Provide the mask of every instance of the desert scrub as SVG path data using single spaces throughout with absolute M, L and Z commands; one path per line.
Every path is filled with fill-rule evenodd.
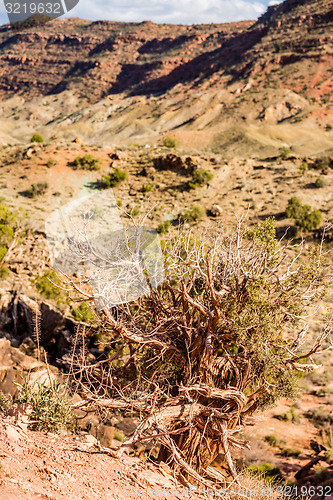
M 329 463 L 333 463 L 333 448 L 331 448 L 327 450 L 324 455 L 325 456 L 325 460 Z
M 295 407 L 291 406 L 289 411 L 285 412 L 284 413 L 280 415 L 276 415 L 275 418 L 281 421 L 283 421 L 298 424 L 300 423 L 300 417 L 295 412 Z
M 306 162 L 302 162 L 299 168 L 299 173 L 300 171 L 301 175 L 305 175 L 303 174 L 308 170 L 308 166 Z
M 67 397 L 64 392 L 64 386 L 56 382 L 53 383 L 52 387 L 38 382 L 31 385 L 27 383 L 18 386 L 18 393 L 15 399 L 18 404 L 29 403 L 32 405 L 32 413 L 30 419 L 29 429 L 38 431 L 58 433 L 63 430 L 70 429 L 73 424 L 73 415 Z
M 288 200 L 288 204 L 286 208 L 286 216 L 291 219 L 294 219 L 295 224 L 297 228 L 302 229 L 306 231 L 311 231 L 318 228 L 320 225 L 322 220 L 322 216 L 321 212 L 317 209 L 312 210 L 311 206 L 307 204 L 303 205 L 298 197 L 293 197 Z
M 324 156 L 323 157 L 319 157 L 314 160 L 312 167 L 313 168 L 317 170 L 319 170 L 323 173 L 325 173 L 327 172 L 329 168 L 333 168 L 333 159 L 332 157 L 328 157 Z
M 35 198 L 39 196 L 44 195 L 49 187 L 49 184 L 46 182 L 40 182 L 36 183 L 33 183 L 30 188 L 26 191 L 26 195 L 30 198 Z
M 314 185 L 315 185 L 316 188 L 322 188 L 327 186 L 328 184 L 328 180 L 322 177 L 318 177 L 315 181 Z
M 9 246 L 12 242 L 14 238 L 14 234 L 18 227 L 18 222 L 16 214 L 8 208 L 3 202 L 0 206 L 0 262 L 2 261 L 8 250 Z M 3 278 L 6 273 L 5 268 L 1 268 L 5 270 L 3 270 Z
M 46 164 L 47 168 L 51 168 L 57 164 L 57 160 L 55 159 L 49 159 Z
M 282 147 L 279 149 L 280 153 L 280 158 L 283 160 L 287 160 L 289 157 L 291 153 L 291 152 L 290 148 L 286 147 Z
M 75 170 L 78 169 L 93 171 L 100 170 L 101 166 L 101 164 L 100 166 L 101 160 L 89 154 L 86 154 L 82 156 L 77 156 L 74 160 L 72 164 L 72 166 Z
M 275 482 L 280 482 L 284 479 L 280 469 L 279 467 L 266 463 L 264 463 L 260 465 L 249 465 L 246 470 L 252 475 L 258 475 L 262 476 L 265 480 L 265 481 L 274 483 Z
M 178 143 L 177 139 L 175 137 L 167 136 L 163 141 L 163 145 L 164 147 L 173 148 L 177 147 Z
M 7 266 L 4 266 L 0 267 L 0 280 L 3 280 L 7 278 L 9 274 L 9 268 Z
M 287 448 L 280 448 L 281 452 L 282 455 L 286 457 L 292 457 L 297 458 L 302 453 L 301 450 L 297 449 Z
M 74 308 L 75 307 L 71 307 L 71 311 L 72 315 L 76 321 L 81 322 L 87 323 L 91 323 L 95 321 L 95 318 L 92 310 L 87 303 L 83 302 L 81 302 L 78 307 Z
M 43 137 L 40 134 L 36 133 L 31 137 L 31 143 L 43 143 L 44 141 Z
M 332 412 L 331 412 L 324 407 L 322 405 L 321 407 L 313 409 L 314 410 L 308 410 L 305 414 L 305 415 L 315 426 L 323 428 L 329 430 L 333 425 L 333 417 Z
M 198 169 L 193 172 L 192 176 L 192 180 L 188 183 L 190 189 L 195 189 L 205 184 L 208 184 L 213 178 L 213 174 L 207 170 L 205 169 Z
M 110 188 L 117 186 L 128 178 L 128 172 L 117 167 L 116 167 L 108 174 L 102 175 L 101 183 L 101 187 L 105 189 Z
M 205 214 L 205 210 L 201 207 L 197 205 L 194 205 L 194 206 L 186 210 L 182 216 L 181 215 L 181 220 L 185 222 L 195 222 L 200 220 L 203 219 L 203 218 Z
M 168 232 L 171 226 L 171 223 L 168 219 L 167 221 L 161 222 L 157 227 L 157 231 L 160 235 L 161 234 Z
M 147 183 L 142 186 L 140 191 L 143 193 L 146 193 L 152 191 L 154 189 L 154 185 L 150 184 L 151 183 Z
M 122 433 L 118 431 L 115 431 L 113 437 L 116 440 L 120 442 L 123 442 L 124 441 L 124 437 Z
M 48 270 L 42 275 L 37 276 L 34 280 L 32 280 L 35 285 L 38 292 L 44 297 L 49 300 L 53 300 L 59 306 L 65 302 L 65 298 L 63 290 L 60 288 L 61 282 L 56 272 L 53 269 L 52 271 Z
M 281 443 L 281 439 L 274 435 L 268 435 L 264 437 L 264 441 L 268 443 L 270 446 L 275 447 L 279 446 Z
M 2 392 L 0 392 L 0 417 L 4 417 L 7 415 L 8 411 L 13 405 L 13 399 L 11 395 L 10 394 L 6 394 Z

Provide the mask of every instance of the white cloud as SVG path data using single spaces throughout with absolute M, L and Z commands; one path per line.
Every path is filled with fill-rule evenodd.
M 274 6 L 279 4 L 282 3 L 283 0 L 270 0 L 269 5 L 270 6 Z
M 147 0 L 125 1 L 121 2 L 113 0 L 95 0 L 93 4 L 91 0 L 80 0 L 80 3 L 71 11 L 70 15 L 90 19 L 107 19 L 111 20 L 133 22 L 137 21 L 150 20 L 157 23 L 173 23 L 177 24 L 206 23 L 216 23 L 236 21 L 247 19 L 255 19 L 265 11 L 265 6 L 261 1 L 239 0 L 200 0 Z
M 94 20 L 108 20 L 134 22 L 139 22 L 145 20 L 150 20 L 157 23 L 192 24 L 209 23 L 217 23 L 237 21 L 249 19 L 255 19 L 259 16 L 266 10 L 267 0 L 164 0 L 80 0 L 79 4 L 68 14 L 68 16 Z M 9 22 L 4 12 L 2 1 L 0 0 L 0 21 L 4 23 Z

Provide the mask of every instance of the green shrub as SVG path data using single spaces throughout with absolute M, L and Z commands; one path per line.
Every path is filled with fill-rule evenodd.
M 177 147 L 178 143 L 177 139 L 174 137 L 167 136 L 163 141 L 163 145 L 164 147 L 173 148 Z
M 146 183 L 148 184 L 144 184 L 141 188 L 141 192 L 146 193 L 151 191 L 155 188 L 154 187 L 152 184 Z
M 74 169 L 81 169 L 85 170 L 92 171 L 100 170 L 101 166 L 100 164 L 101 162 L 100 158 L 96 158 L 89 154 L 85 154 L 85 155 L 80 157 L 80 156 L 76 157 L 73 162 L 72 165 Z
M 305 414 L 305 415 L 315 426 L 320 427 L 327 429 L 329 429 L 333 424 L 333 417 L 332 412 L 331 412 L 324 407 L 320 407 L 312 410 L 308 410 Z
M 280 151 L 280 155 L 281 159 L 285 160 L 288 159 L 291 153 L 291 152 L 290 148 L 286 147 L 282 147 L 278 150 Z
M 197 205 L 195 205 L 191 208 L 187 209 L 183 215 L 181 217 L 182 221 L 193 222 L 200 220 L 204 217 L 205 213 L 205 210 L 201 207 Z
M 7 266 L 4 266 L 0 267 L 0 280 L 6 279 L 7 278 L 9 274 L 9 270 Z M 0 251 L 0 261 L 2 257 L 1 256 L 1 248 Z
M 172 223 L 168 220 L 163 222 L 162 222 L 158 225 L 157 230 L 157 232 L 161 234 L 164 233 L 168 232 L 170 228 L 171 224 Z
M 324 455 L 327 462 L 332 463 L 333 463 L 333 448 L 331 448 L 327 450 Z
M 284 456 L 289 457 L 297 457 L 301 454 L 301 450 L 288 448 L 281 448 L 281 451 Z
M 11 395 L 0 392 L 0 417 L 6 417 L 7 414 L 9 409 L 12 407 L 13 403 L 13 399 Z
M 102 178 L 101 183 L 103 188 L 110 188 L 114 187 L 118 185 L 122 182 L 128 179 L 128 173 L 126 170 L 122 170 L 119 168 L 114 168 L 113 171 L 108 174 L 104 175 L 102 175 Z
M 304 175 L 304 173 L 308 170 L 308 166 L 306 162 L 304 162 L 300 165 L 299 170 L 302 175 Z
M 122 433 L 118 431 L 115 431 L 113 435 L 113 438 L 118 441 L 122 442 L 124 441 L 124 437 Z
M 38 292 L 44 297 L 49 300 L 53 300 L 59 305 L 65 301 L 64 296 L 64 291 L 60 288 L 61 282 L 57 274 L 54 270 L 50 271 L 48 270 L 42 275 L 37 276 L 33 281 L 35 285 Z
M 39 134 L 37 134 L 37 133 L 33 135 L 31 139 L 31 143 L 43 143 L 44 141 L 43 137 Z
M 247 471 L 252 475 L 258 475 L 256 474 L 262 475 L 267 482 L 278 482 L 282 480 L 283 476 L 279 467 L 266 463 L 264 463 L 260 465 L 251 465 L 247 467 Z
M 56 165 L 57 164 L 57 160 L 53 159 L 49 159 L 46 164 L 47 168 L 50 168 Z
M 198 169 L 193 172 L 192 176 L 192 180 L 188 184 L 191 189 L 195 189 L 201 186 L 210 182 L 213 178 L 213 174 L 207 170 L 205 169 Z
M 295 412 L 295 407 L 291 406 L 289 411 L 284 413 L 280 415 L 276 415 L 275 418 L 282 421 L 289 422 L 297 424 L 300 423 L 300 417 Z
M 32 386 L 27 383 L 18 386 L 19 388 L 16 400 L 19 404 L 26 403 L 32 403 L 31 422 L 28 427 L 32 430 L 46 432 L 53 432 L 57 433 L 65 429 L 71 428 L 73 424 L 73 415 L 67 398 L 64 392 L 64 387 L 57 382 L 53 383 L 53 387 L 47 386 L 39 382 L 35 382 Z
M 94 315 L 92 310 L 86 302 L 81 302 L 77 308 L 71 307 L 71 312 L 75 320 L 80 322 L 91 323 L 95 321 Z
M 322 219 L 322 215 L 320 211 L 316 209 L 312 210 L 311 206 L 307 205 L 302 205 L 301 201 L 297 197 L 292 197 L 288 202 L 286 210 L 286 217 L 294 219 L 295 223 L 297 227 L 306 231 L 310 231 L 315 229 L 319 227 Z
M 318 188 L 322 188 L 328 185 L 328 183 L 327 179 L 320 177 L 318 177 L 315 182 L 315 187 Z
M 329 467 L 324 467 L 320 464 L 315 464 L 313 468 L 315 472 L 315 474 L 312 478 L 312 484 L 321 485 L 325 484 L 325 486 L 327 486 L 326 481 L 331 480 L 332 480 L 332 475 Z M 333 483 L 329 484 L 333 486 Z
M 14 234 L 18 224 L 16 214 L 10 210 L 2 203 L 0 206 L 0 263 L 6 254 L 10 244 L 14 238 Z M 6 271 L 7 268 L 2 268 L 2 278 L 5 278 L 8 270 Z
M 40 182 L 36 183 L 33 183 L 26 193 L 30 198 L 34 198 L 38 196 L 44 195 L 49 187 L 49 184 L 46 182 Z
M 276 436 L 272 435 L 269 435 L 264 437 L 264 441 L 268 443 L 269 445 L 274 447 L 277 446 L 278 442 L 278 438 Z

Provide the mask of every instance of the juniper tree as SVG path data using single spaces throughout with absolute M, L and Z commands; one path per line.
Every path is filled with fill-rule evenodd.
M 160 445 L 159 460 L 168 461 L 185 480 L 209 485 L 211 480 L 222 480 L 210 465 L 219 453 L 223 453 L 232 477 L 238 476 L 230 453 L 232 447 L 249 447 L 249 443 L 237 435 L 247 426 L 254 424 L 256 412 L 276 403 L 281 397 L 295 397 L 299 374 L 316 368 L 312 356 L 322 350 L 329 341 L 332 327 L 328 326 L 312 342 L 308 333 L 309 311 L 324 294 L 327 286 L 321 248 L 302 260 L 302 245 L 291 247 L 276 239 L 275 223 L 271 218 L 252 228 L 247 228 L 241 220 L 232 231 L 219 230 L 212 234 L 206 231 L 199 234 L 181 228 L 165 235 L 163 242 L 164 280 L 158 287 L 152 286 L 146 272 L 147 293 L 137 300 L 100 310 L 99 320 L 109 351 L 109 358 L 90 365 L 85 363 L 85 400 L 78 405 L 89 411 L 100 408 L 138 414 L 142 418 L 135 432 L 117 451 L 118 457 L 130 445 L 137 441 L 152 441 Z M 83 289 L 67 274 L 68 284 L 88 302 L 94 300 L 93 294 Z

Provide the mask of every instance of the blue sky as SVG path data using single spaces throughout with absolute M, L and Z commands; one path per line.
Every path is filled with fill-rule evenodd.
M 204 23 L 216 23 L 229 22 L 250 19 L 255 19 L 263 13 L 269 4 L 278 3 L 278 0 L 80 0 L 77 6 L 70 13 L 70 17 L 74 16 L 86 19 L 96 20 L 101 19 L 120 21 L 139 22 L 145 20 L 150 20 L 157 23 L 179 23 L 183 24 Z M 8 23 L 8 19 L 5 13 L 4 6 L 4 0 L 0 0 L 0 24 Z M 39 0 L 35 0 L 37 4 Z

